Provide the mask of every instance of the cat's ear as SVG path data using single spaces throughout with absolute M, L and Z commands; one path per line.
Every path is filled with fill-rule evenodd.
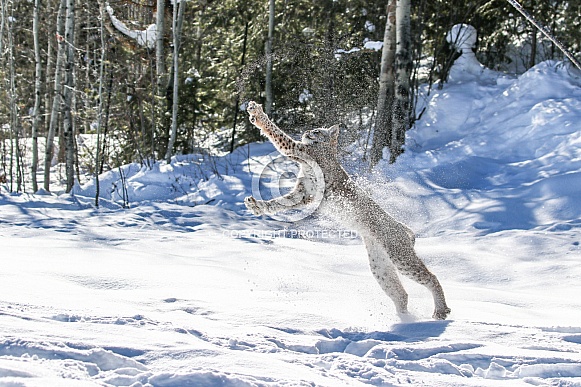
M 331 141 L 330 142 L 331 146 L 336 148 L 338 146 L 338 142 L 340 130 L 340 125 L 336 124 L 336 125 L 331 126 L 328 130 L 330 134 Z

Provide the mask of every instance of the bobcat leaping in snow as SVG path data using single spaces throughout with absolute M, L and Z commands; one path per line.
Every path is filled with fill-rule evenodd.
M 414 248 L 415 237 L 410 229 L 390 216 L 367 194 L 353 182 L 338 161 L 337 154 L 339 127 L 335 125 L 327 129 L 316 129 L 305 132 L 300 142 L 293 139 L 276 126 L 263 111 L 261 105 L 251 101 L 247 107 L 251 122 L 265 134 L 280 152 L 301 165 L 295 188 L 286 195 L 266 201 L 258 200 L 251 196 L 244 199 L 246 207 L 256 215 L 269 214 L 304 206 L 312 202 L 318 197 L 322 198 L 319 209 L 359 232 L 367 249 L 372 273 L 383 290 L 393 301 L 398 313 L 407 313 L 408 296 L 399 279 L 397 271 L 429 289 L 432 293 L 435 305 L 433 319 L 445 319 L 451 310 L 447 306 L 442 288 L 436 276 L 431 273 L 416 254 Z

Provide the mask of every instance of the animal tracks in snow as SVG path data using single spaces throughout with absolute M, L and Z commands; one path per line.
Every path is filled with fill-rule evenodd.
M 177 386 L 188 381 L 203 383 L 237 383 L 243 386 L 284 385 L 286 379 L 250 380 L 244 375 L 188 366 L 188 370 L 178 374 L 162 372 L 156 365 L 162 353 L 173 358 L 198 359 L 204 353 L 210 358 L 220 357 L 243 358 L 254 358 L 259 362 L 264 356 L 273 357 L 288 367 L 298 367 L 318 375 L 327 382 L 318 385 L 338 386 L 355 382 L 374 385 L 393 385 L 422 383 L 429 380 L 436 386 L 452 382 L 456 385 L 488 385 L 506 382 L 507 387 L 516 381 L 534 385 L 576 385 L 581 375 L 581 327 L 532 327 L 463 321 L 427 321 L 396 324 L 383 331 L 326 328 L 311 331 L 282 326 L 239 326 L 228 331 L 223 329 L 221 317 L 200 301 L 168 297 L 150 305 L 159 311 L 124 316 L 92 316 L 21 304 L 0 303 L 0 315 L 13 317 L 33 323 L 63 324 L 62 332 L 69 324 L 92 333 L 91 325 L 109 331 L 108 326 L 116 326 L 128 335 L 138 336 L 138 332 L 148 331 L 166 335 L 182 345 L 160 350 L 145 343 L 141 346 L 103 344 L 99 346 L 83 344 L 81 340 L 57 338 L 38 340 L 22 338 L 27 335 L 5 337 L 0 343 L 0 376 L 21 378 L 37 374 L 32 370 L 42 364 L 48 382 L 65 368 L 70 370 L 70 377 L 87 378 L 105 385 L 152 385 Z
M 447 375 L 457 375 L 459 385 L 463 385 L 462 379 L 467 383 L 467 379 L 522 380 L 526 383 L 541 385 L 567 383 L 570 377 L 576 380 L 581 376 L 581 357 L 578 351 L 571 351 L 569 356 L 563 354 L 563 345 L 567 343 L 581 344 L 581 335 L 568 335 L 558 332 L 548 337 L 542 328 L 518 327 L 499 325 L 478 324 L 467 322 L 451 322 L 449 328 L 452 332 L 462 330 L 471 333 L 472 340 L 457 342 L 446 339 L 446 334 L 442 331 L 442 337 L 425 337 L 425 333 L 414 337 L 415 329 L 424 330 L 433 322 L 422 323 L 398 324 L 392 330 L 385 332 L 340 331 L 335 329 L 317 331 L 322 337 L 309 345 L 299 344 L 288 339 L 269 339 L 282 349 L 309 355 L 319 355 L 317 363 L 306 357 L 301 360 L 306 363 L 315 363 L 324 374 L 333 370 L 367 383 L 376 384 L 394 384 L 403 383 L 402 374 Z M 291 335 L 303 335 L 304 333 L 283 329 Z M 515 347 L 510 345 L 516 338 L 523 345 Z M 423 378 L 411 378 L 417 380 L 428 380 Z M 541 346 L 530 346 L 535 342 Z M 493 330 L 497 339 L 492 338 Z M 401 334 L 406 331 L 412 335 Z
M 99 317 L 84 316 L 72 314 L 62 313 L 49 317 L 53 320 L 61 322 L 82 323 L 105 324 L 126 325 L 137 326 L 135 327 L 150 325 L 158 325 L 158 323 L 149 319 L 148 319 L 141 315 L 136 315 L 128 317 L 111 316 Z

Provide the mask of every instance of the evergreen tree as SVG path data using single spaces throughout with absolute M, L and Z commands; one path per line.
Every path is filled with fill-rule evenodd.
M 0 166 L 14 190 L 26 190 L 26 179 L 32 180 L 32 189 L 36 191 L 35 177 L 44 174 L 44 187 L 48 190 L 57 134 L 61 154 L 56 161 L 65 164 L 68 190 L 81 169 L 94 173 L 136 160 L 150 167 L 154 161 L 178 153 L 218 153 L 261 138 L 256 128 L 240 117 L 247 101 L 253 99 L 272 107 L 271 116 L 289 131 L 344 123 L 342 138 L 348 142 L 363 136 L 375 122 L 370 158 L 373 165 L 381 158 L 381 150 L 388 145 L 393 160 L 401 150 L 406 129 L 413 125 L 415 90 L 420 83 L 442 84 L 456 55 L 445 40 L 446 32 L 456 23 L 472 24 L 480 33 L 475 55 L 489 68 L 513 73 L 524 71 L 543 60 L 564 58 L 560 50 L 504 0 L 419 0 L 410 3 L 409 45 L 387 62 L 371 42 L 383 42 L 388 19 L 385 0 L 287 0 L 282 2 L 251 0 L 189 0 L 184 8 L 179 53 L 174 37 L 180 28 L 173 26 L 174 3 L 169 0 L 121 0 L 114 2 L 77 2 L 69 0 L 0 1 Z M 581 48 L 581 3 L 572 1 L 520 0 L 524 8 L 577 56 Z M 99 130 L 99 159 L 80 166 L 76 163 L 79 151 L 74 141 L 79 134 L 94 134 Z M 157 32 L 152 45 L 121 32 L 113 21 L 122 22 L 128 30 L 141 34 Z M 66 15 L 75 5 L 75 14 L 66 30 Z M 34 159 L 45 143 L 44 164 Z M 272 47 L 272 56 L 265 53 L 265 45 Z M 409 86 L 395 81 L 409 78 Z M 392 89 L 397 103 L 391 104 Z

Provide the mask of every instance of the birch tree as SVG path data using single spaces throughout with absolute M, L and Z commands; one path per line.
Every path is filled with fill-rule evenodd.
M 392 128 L 390 147 L 390 163 L 394 163 L 396 159 L 403 151 L 403 146 L 405 142 L 405 133 L 409 127 L 410 123 L 410 75 L 412 66 L 411 43 L 411 13 L 410 0 L 397 0 L 396 11 L 396 47 L 395 66 L 396 70 L 395 79 L 395 95 L 393 107 Z
M 103 109 L 103 82 L 106 47 L 104 31 L 104 4 L 99 0 L 99 6 L 100 20 L 99 29 L 101 45 L 100 50 L 99 75 L 98 101 L 97 118 L 97 132 L 95 162 L 95 185 L 96 189 L 95 194 L 95 207 L 99 207 L 100 184 L 99 180 L 99 176 L 101 160 L 100 148 L 101 146 L 101 136 Z
M 44 86 L 46 91 L 44 94 L 44 99 L 45 113 L 49 113 L 48 110 L 52 105 L 52 93 L 48 92 L 54 88 L 53 83 L 51 83 L 51 76 L 54 75 L 53 64 L 54 55 L 53 54 L 56 39 L 54 39 L 54 32 L 49 28 L 46 51 L 46 58 L 44 82 Z M 44 114 L 44 128 L 47 133 L 49 131 L 51 115 L 49 114 Z M 50 9 L 55 6 L 54 0 L 46 0 L 45 7 L 46 14 L 48 14 Z M 60 0 L 58 0 L 59 4 Z
M 172 119 L 170 137 L 165 157 L 167 163 L 171 163 L 171 157 L 176 139 L 177 133 L 178 98 L 179 84 L 179 55 L 181 32 L 183 21 L 184 10 L 186 2 L 182 0 L 178 4 L 177 0 L 173 8 L 172 28 L 173 44 L 174 49 L 173 52 L 173 82 L 172 113 Z
M 391 142 L 392 122 L 392 113 L 395 85 L 394 69 L 396 44 L 396 0 L 390 0 L 387 9 L 387 16 L 382 49 L 377 108 L 372 147 L 370 155 L 370 165 L 373 166 L 377 164 L 382 157 L 383 149 L 390 146 Z
M 15 16 L 10 16 L 8 30 L 8 48 L 10 83 L 9 89 L 10 101 L 10 125 L 11 129 L 10 134 L 10 162 L 9 166 L 10 184 L 10 190 L 13 191 L 14 169 L 16 169 L 17 191 L 21 191 L 20 157 L 19 140 L 19 120 L 16 99 L 16 79 L 14 57 L 14 25 L 16 22 Z
M 5 12 L 6 9 L 5 0 L 0 0 L 0 57 L 2 57 L 4 48 L 3 46 L 4 40 L 4 34 L 6 17 Z
M 66 8 L 65 39 L 64 46 L 66 59 L 64 89 L 63 93 L 64 97 L 64 118 L 63 122 L 64 128 L 63 132 L 65 140 L 65 148 L 66 152 L 65 159 L 66 181 L 66 192 L 70 192 L 74 184 L 75 144 L 75 136 L 73 110 L 73 95 L 75 86 L 74 79 L 75 55 L 73 44 L 74 39 L 75 21 L 75 0 L 66 0 Z
M 164 80 L 166 72 L 165 64 L 164 49 L 164 43 L 163 39 L 164 33 L 164 26 L 165 22 L 164 18 L 165 8 L 165 0 L 157 0 L 156 21 L 156 47 L 155 51 L 156 57 L 156 65 L 157 87 L 157 94 L 162 95 L 164 85 Z
M 4 69 L 4 38 L 6 19 L 6 7 L 5 0 L 0 0 L 0 69 Z M 2 132 L 2 128 L 0 126 L 0 145 L 2 152 L 0 155 L 0 184 L 6 183 L 8 178 L 6 175 L 6 144 L 4 136 Z M 0 70 L 0 75 L 2 72 Z
M 67 0 L 61 0 L 58 11 L 57 20 L 57 30 L 56 37 L 58 42 L 57 49 L 57 56 L 55 66 L 53 96 L 49 127 L 46 140 L 44 167 L 44 189 L 50 192 L 50 172 L 54 151 L 54 138 L 58 123 L 59 108 L 61 103 L 62 81 L 62 63 L 66 47 L 66 43 L 63 36 L 64 32 L 64 14 L 66 10 Z
M 39 39 L 39 16 L 41 4 L 41 0 L 35 0 L 33 16 L 33 35 L 35 64 L 35 98 L 33 114 L 32 129 L 32 160 L 31 171 L 32 185 L 33 192 L 38 191 L 37 173 L 38 165 L 38 136 L 40 120 L 41 84 L 42 71 L 41 54 Z
M 387 17 L 382 51 L 377 110 L 373 141 L 370 157 L 370 165 L 374 166 L 382 157 L 382 152 L 385 147 L 389 147 L 390 158 L 389 162 L 393 163 L 402 152 L 405 139 L 405 132 L 409 128 L 410 104 L 410 75 L 412 66 L 411 45 L 411 9 L 410 0 L 390 0 L 387 9 Z
M 268 37 L 265 45 L 266 67 L 265 92 L 265 111 L 267 115 L 270 115 L 272 111 L 273 101 L 272 78 L 273 64 L 272 57 L 273 47 L 272 49 L 273 41 L 274 30 L 275 8 L 275 0 L 269 0 L 269 20 Z

